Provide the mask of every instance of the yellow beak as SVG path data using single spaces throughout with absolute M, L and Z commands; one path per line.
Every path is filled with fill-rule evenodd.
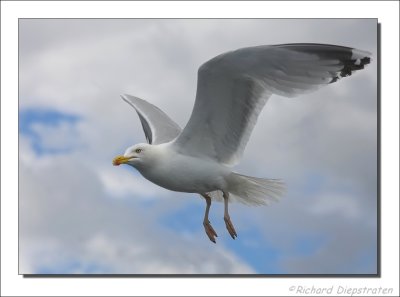
M 121 164 L 127 163 L 131 158 L 131 157 L 118 156 L 113 159 L 113 165 L 115 166 L 119 166 Z

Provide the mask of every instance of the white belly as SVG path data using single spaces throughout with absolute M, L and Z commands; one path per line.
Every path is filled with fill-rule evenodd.
M 231 171 L 229 168 L 214 162 L 177 154 L 174 156 L 169 156 L 157 161 L 151 166 L 139 169 L 141 173 L 145 178 L 158 185 L 167 189 L 180 192 L 199 193 L 204 193 L 216 190 L 222 190 L 226 188 L 226 184 L 225 177 L 229 175 Z

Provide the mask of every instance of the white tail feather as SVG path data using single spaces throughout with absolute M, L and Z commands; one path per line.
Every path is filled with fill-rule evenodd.
M 278 179 L 267 179 L 247 176 L 235 173 L 231 173 L 228 179 L 228 191 L 233 199 L 239 202 L 250 205 L 266 205 L 273 201 L 279 201 L 285 192 L 285 184 L 282 180 Z

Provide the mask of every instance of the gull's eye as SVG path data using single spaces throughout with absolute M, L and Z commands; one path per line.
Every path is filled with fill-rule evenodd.
M 137 153 L 139 153 L 143 150 L 139 148 L 134 151 Z

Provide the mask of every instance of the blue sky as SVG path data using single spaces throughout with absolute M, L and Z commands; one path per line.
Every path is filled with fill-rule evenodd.
M 198 195 L 169 192 L 152 184 L 131 168 L 111 166 L 111 159 L 133 143 L 146 141 L 134 110 L 119 98 L 120 93 L 129 93 L 141 97 L 160 107 L 183 127 L 190 114 L 194 99 L 197 69 L 201 63 L 220 53 L 245 46 L 294 42 L 314 42 L 346 45 L 369 51 L 376 55 L 376 23 L 372 20 L 316 20 L 310 21 L 288 20 L 107 20 L 20 20 L 20 94 L 19 117 L 20 149 L 20 273 L 250 273 L 273 274 L 319 273 L 375 273 L 376 266 L 376 65 L 312 94 L 297 99 L 287 99 L 275 96 L 267 103 L 246 149 L 242 162 L 235 170 L 248 175 L 285 179 L 289 192 L 280 202 L 267 207 L 252 207 L 236 204 L 230 206 L 231 216 L 238 232 L 237 240 L 231 239 L 224 226 L 222 204 L 212 203 L 210 219 L 219 236 L 214 246 L 204 234 L 202 223 L 205 205 Z M 253 33 L 262 29 L 266 36 Z
M 52 129 L 59 130 L 60 125 L 64 124 L 73 128 L 80 119 L 78 115 L 62 113 L 62 112 L 54 110 L 32 109 L 21 109 L 19 113 L 19 133 L 24 136 L 30 139 L 32 147 L 37 155 L 67 153 L 72 149 L 68 144 L 54 147 L 45 144 L 39 131 L 37 131 L 38 127 L 47 127 Z

